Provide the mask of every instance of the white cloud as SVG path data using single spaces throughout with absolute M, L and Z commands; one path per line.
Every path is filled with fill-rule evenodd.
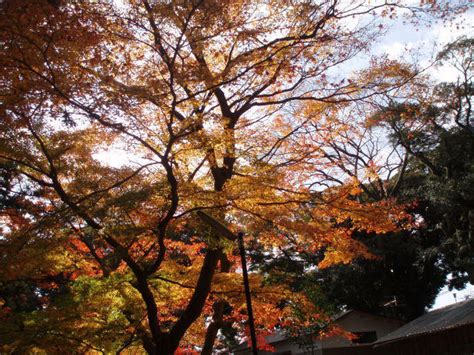
M 454 303 L 463 301 L 466 299 L 474 297 L 474 285 L 468 284 L 465 289 L 461 290 L 457 290 L 449 291 L 446 285 L 440 292 L 431 310 L 434 310 Z

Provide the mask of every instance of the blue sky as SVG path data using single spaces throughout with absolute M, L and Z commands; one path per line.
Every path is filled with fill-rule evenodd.
M 474 2 L 470 2 L 473 6 L 466 12 L 456 17 L 453 21 L 445 23 L 440 21 L 432 23 L 430 26 L 424 25 L 416 27 L 410 24 L 403 24 L 402 19 L 394 21 L 386 35 L 375 48 L 375 54 L 384 54 L 388 55 L 390 59 L 407 59 L 407 54 L 405 49 L 409 49 L 413 55 L 421 55 L 421 65 L 428 65 L 432 56 L 436 54 L 443 46 L 461 36 L 474 36 Z M 456 79 L 456 72 L 451 68 L 443 67 L 445 68 L 433 68 L 428 71 L 436 80 L 443 81 L 451 81 Z

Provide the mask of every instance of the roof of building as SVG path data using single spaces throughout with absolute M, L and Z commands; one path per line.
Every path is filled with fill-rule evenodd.
M 376 341 L 375 346 L 394 341 L 397 341 L 406 338 L 418 336 L 454 328 L 472 323 L 474 323 L 474 299 L 457 303 L 429 312 L 410 322 L 398 329 Z

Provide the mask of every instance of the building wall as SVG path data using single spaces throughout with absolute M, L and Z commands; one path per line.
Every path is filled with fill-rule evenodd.
M 294 342 L 291 340 L 286 340 L 276 343 L 271 343 L 275 348 L 275 352 L 258 351 L 259 355 L 281 354 L 282 355 L 293 354 L 291 355 L 300 354 L 307 354 L 322 355 L 321 351 L 322 349 L 320 341 L 316 341 L 313 346 L 313 350 L 307 347 Z M 236 352 L 233 354 L 240 355 L 251 355 L 252 353 L 250 349 L 247 349 L 243 351 Z
M 399 328 L 403 323 L 399 321 L 373 315 L 364 312 L 352 311 L 336 319 L 334 323 L 349 332 L 366 332 L 375 331 L 378 339 Z M 352 347 L 356 346 L 349 339 L 338 336 L 314 340 L 312 347 L 307 345 L 301 345 L 292 340 L 283 340 L 270 344 L 275 347 L 275 353 L 259 352 L 260 355 L 273 354 L 303 354 L 320 355 L 324 353 L 323 349 L 327 349 L 351 346 Z M 235 352 L 235 354 L 243 355 L 251 354 L 251 350 L 248 350 Z
M 472 323 L 453 328 L 441 330 L 440 331 L 406 338 L 400 338 L 388 343 L 375 344 L 373 355 L 470 355 L 474 354 L 474 324 Z
M 388 334 L 401 327 L 404 323 L 397 320 L 381 317 L 367 313 L 358 311 L 353 311 L 336 320 L 335 324 L 352 333 L 375 331 L 378 339 Z M 353 344 L 350 340 L 340 337 L 330 337 L 332 338 L 323 339 L 322 344 L 323 348 L 347 346 Z

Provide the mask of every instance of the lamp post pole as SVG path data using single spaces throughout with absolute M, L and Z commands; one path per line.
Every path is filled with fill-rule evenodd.
M 245 252 L 243 237 L 243 233 L 241 231 L 236 235 L 218 221 L 209 215 L 199 210 L 197 214 L 201 220 L 212 228 L 216 232 L 220 235 L 232 241 L 237 239 L 241 261 L 243 280 L 245 292 L 249 326 L 252 348 L 252 354 L 258 355 L 256 336 L 251 297 L 247 266 Z
M 245 291 L 246 301 L 248 316 L 249 326 L 251 338 L 252 346 L 252 350 L 254 355 L 258 354 L 257 345 L 256 335 L 254 321 L 250 290 L 246 260 L 244 244 L 243 237 L 243 233 L 239 232 L 237 235 L 239 250 L 241 258 L 241 262 L 243 275 L 243 279 Z

